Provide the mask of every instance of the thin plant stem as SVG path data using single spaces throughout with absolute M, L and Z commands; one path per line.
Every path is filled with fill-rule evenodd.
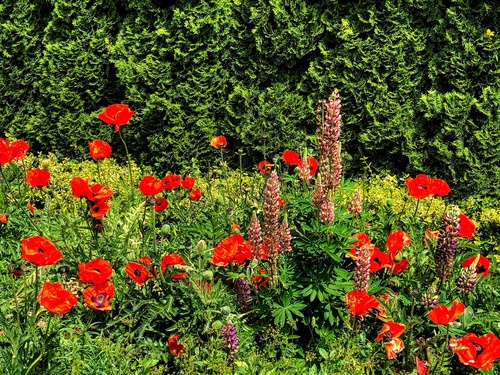
M 129 185 L 132 193 L 132 195 L 134 191 L 133 186 L 133 181 L 131 165 L 131 160 L 129 151 L 125 141 L 122 135 L 121 130 L 119 130 L 118 133 L 121 140 L 124 146 L 127 158 L 128 163 L 129 181 Z

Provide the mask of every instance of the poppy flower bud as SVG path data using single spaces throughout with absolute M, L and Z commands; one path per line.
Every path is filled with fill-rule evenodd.
M 209 281 L 213 280 L 213 276 L 214 276 L 212 271 L 208 270 L 202 273 L 202 275 L 204 279 Z
M 170 225 L 166 224 L 164 224 L 161 229 L 161 233 L 164 235 L 168 235 L 170 231 Z
M 206 242 L 204 240 L 200 240 L 197 244 L 197 248 L 202 252 L 206 250 L 207 246 Z
M 48 159 L 43 159 L 41 162 L 40 166 L 43 170 L 44 169 L 48 170 L 50 165 L 50 160 Z
M 227 315 L 231 312 L 231 310 L 229 306 L 222 306 L 220 310 L 222 314 Z
M 212 322 L 212 328 L 218 330 L 222 328 L 223 324 L 220 320 L 219 320 Z

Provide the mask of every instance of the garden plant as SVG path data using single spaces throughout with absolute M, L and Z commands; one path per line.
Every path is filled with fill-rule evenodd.
M 135 111 L 125 104 L 113 104 L 100 109 L 103 130 L 122 144 L 124 164 L 116 161 L 109 143 L 99 139 L 88 141 L 88 161 L 59 160 L 52 154 L 31 155 L 28 142 L 7 137 L 0 139 L 0 374 L 13 374 L 449 374 L 498 373 L 500 353 L 500 324 L 497 238 L 467 211 L 467 202 L 452 202 L 448 183 L 439 177 L 422 174 L 400 178 L 369 175 L 354 180 L 345 175 L 341 154 L 342 122 L 340 94 L 335 90 L 328 99 L 320 100 L 316 111 L 317 129 L 315 147 L 283 151 L 278 155 L 267 155 L 264 146 L 261 161 L 251 173 L 241 168 L 247 156 L 243 150 L 234 150 L 223 134 L 206 140 L 206 147 L 217 161 L 204 174 L 194 165 L 185 173 L 166 171 L 161 175 L 148 165 L 138 167 L 131 159 L 123 133 L 135 131 L 129 123 Z M 240 160 L 233 166 L 227 160 Z

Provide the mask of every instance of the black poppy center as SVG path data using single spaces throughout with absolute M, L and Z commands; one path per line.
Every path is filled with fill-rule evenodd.
M 99 307 L 99 308 L 104 306 L 107 299 L 107 293 L 103 292 L 97 294 L 91 298 L 91 301 L 97 306 L 95 307 Z
M 472 344 L 474 345 L 476 352 L 476 353 L 478 357 L 486 348 L 484 347 L 479 344 L 475 343 Z
M 37 248 L 37 253 L 42 254 L 45 252 L 44 249 L 40 248 Z
M 136 277 L 140 277 L 142 274 L 141 270 L 137 269 L 135 269 L 134 272 L 133 272 Z
M 393 333 L 389 331 L 383 334 L 383 341 L 385 342 L 389 342 L 393 340 Z

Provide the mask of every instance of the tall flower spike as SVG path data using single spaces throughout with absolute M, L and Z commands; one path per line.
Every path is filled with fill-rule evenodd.
M 248 281 L 243 275 L 236 280 L 235 285 L 235 289 L 237 297 L 238 303 L 239 308 L 242 313 L 248 312 L 253 309 L 253 302 L 252 300 L 251 289 Z
M 319 209 L 319 221 L 322 223 L 333 222 L 335 217 L 334 210 L 333 192 L 334 191 L 330 190 L 326 197 L 321 203 Z
M 262 237 L 262 232 L 259 219 L 258 218 L 256 212 L 253 212 L 252 219 L 251 219 L 248 231 L 248 236 L 250 247 L 252 254 L 252 258 L 259 258 L 261 253 L 262 245 L 263 242 Z
M 368 283 L 370 276 L 370 251 L 368 245 L 364 245 L 360 247 L 356 247 L 355 251 L 356 253 L 356 264 L 354 278 L 354 291 L 361 292 L 367 292 L 368 288 Z
M 447 212 L 443 219 L 443 223 L 439 233 L 435 255 L 436 271 L 436 276 L 444 282 L 450 278 L 452 268 L 458 243 L 458 234 L 460 229 L 459 210 L 457 206 L 452 206 Z
M 290 252 L 292 251 L 291 242 L 292 239 L 288 222 L 287 216 L 285 216 L 281 224 L 280 229 L 280 251 L 283 252 Z
M 265 191 L 264 192 L 264 234 L 269 258 L 276 258 L 279 253 L 279 221 L 278 223 L 279 215 L 279 194 L 280 192 L 278 175 L 276 171 L 272 171 L 268 179 Z
M 466 268 L 462 268 L 460 275 L 456 282 L 457 289 L 462 293 L 467 295 L 473 291 L 477 281 L 477 275 L 475 266 L 472 265 Z
M 233 362 L 236 354 L 238 351 L 238 346 L 239 344 L 235 327 L 232 323 L 226 323 L 222 328 L 223 347 L 227 352 L 229 356 L 230 361 Z
M 360 215 L 362 212 L 362 200 L 361 193 L 359 189 L 357 189 L 354 195 L 349 204 L 348 209 L 349 214 L 354 215 L 352 216 Z
M 342 175 L 341 149 L 339 141 L 341 126 L 341 121 L 342 117 L 340 113 L 341 105 L 338 91 L 335 90 L 328 99 L 320 101 L 317 111 L 318 113 L 317 118 L 318 122 L 317 137 L 321 164 L 328 181 L 327 185 L 329 189 L 335 189 L 340 183 Z

